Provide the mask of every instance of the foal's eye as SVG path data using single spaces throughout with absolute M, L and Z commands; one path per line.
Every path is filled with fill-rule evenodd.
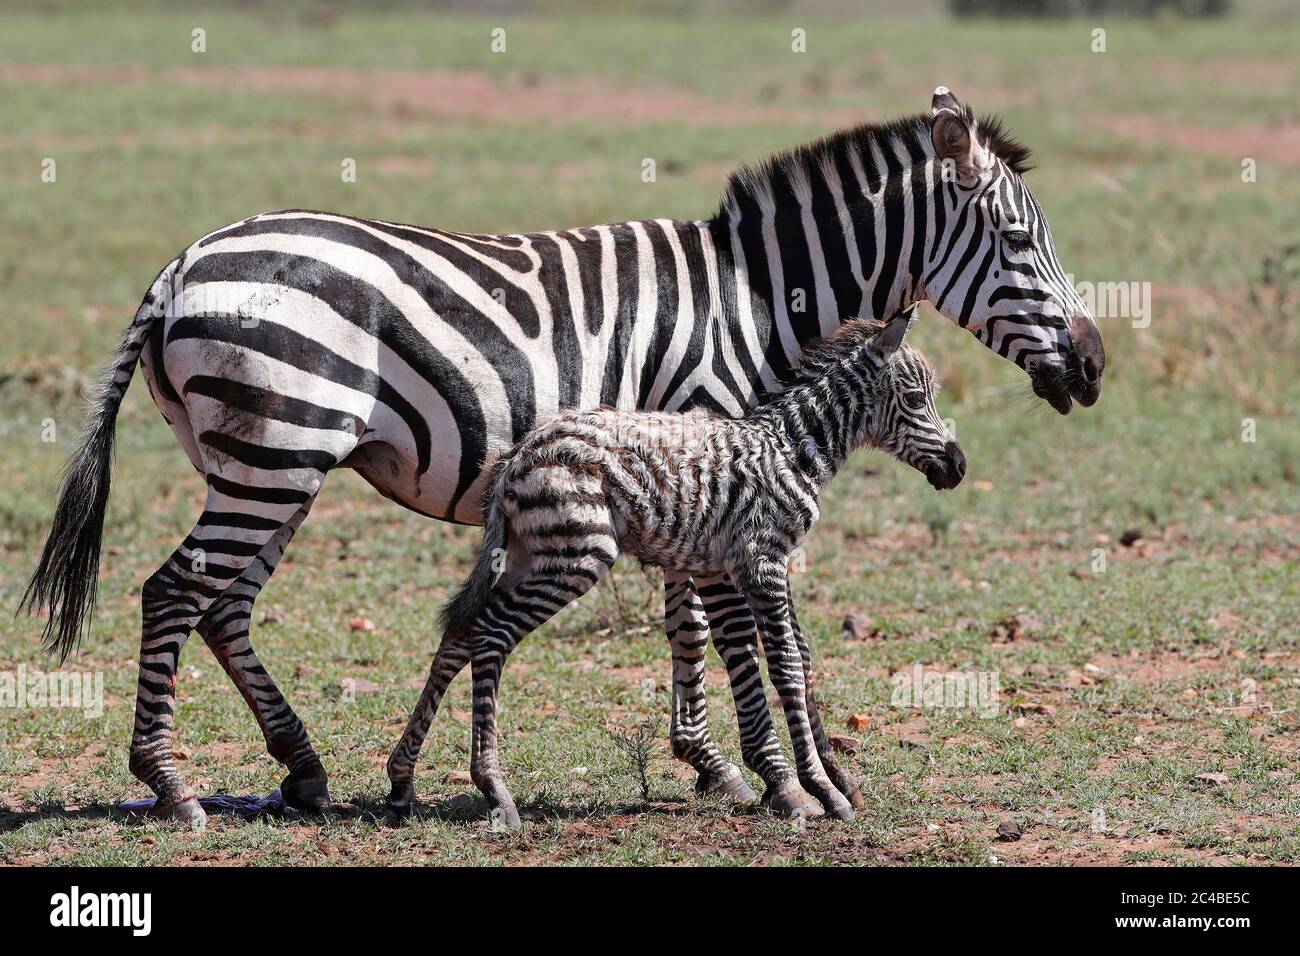
M 1003 239 L 1008 248 L 1014 252 L 1024 252 L 1029 250 L 1032 246 L 1032 238 L 1028 232 L 1023 230 L 1011 230 L 1004 234 Z
M 924 408 L 926 401 L 926 396 L 924 392 L 915 390 L 906 392 L 902 396 L 904 404 L 911 409 L 918 410 Z

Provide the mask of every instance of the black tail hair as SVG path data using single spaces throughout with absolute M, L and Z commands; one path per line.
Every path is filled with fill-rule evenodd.
M 491 476 L 484 499 L 485 518 L 483 540 L 471 573 L 440 612 L 440 623 L 445 633 L 467 635 L 487 603 L 492 589 L 499 575 L 500 560 L 504 560 L 507 535 L 507 517 L 504 511 L 502 496 L 509 459 L 505 458 L 498 462 Z
M 104 520 L 108 501 L 117 414 L 144 344 L 160 311 L 154 308 L 164 284 L 170 285 L 174 262 L 161 273 L 124 336 L 104 382 L 100 385 L 77 445 L 64 470 L 54 519 L 35 571 L 19 605 L 19 612 L 33 613 L 48 609 L 49 615 L 43 631 L 43 644 L 49 653 L 58 653 L 61 664 L 77 646 L 96 606 L 99 562 Z

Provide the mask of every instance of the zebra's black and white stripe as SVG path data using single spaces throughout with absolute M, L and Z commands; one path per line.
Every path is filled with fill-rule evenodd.
M 163 270 L 128 330 L 82 445 L 75 453 L 26 603 L 52 611 L 46 637 L 66 655 L 92 605 L 115 415 L 138 359 L 155 401 L 210 490 L 204 513 L 192 533 L 148 583 L 132 766 L 159 794 L 163 810 L 193 802 L 169 755 L 175 660 L 191 628 L 198 627 L 255 709 L 273 753 L 289 764 L 286 797 L 309 804 L 325 798 L 325 780 L 304 731 L 247 644 L 252 602 L 333 467 L 353 467 L 386 496 L 423 514 L 460 522 L 481 522 L 480 499 L 491 463 L 538 423 L 567 408 L 680 409 L 700 406 L 738 415 L 790 375 L 806 342 L 833 330 L 843 316 L 886 315 L 922 297 L 1029 373 L 1036 390 L 1062 412 L 1098 398 L 1103 356 L 1095 326 L 1059 266 L 1045 218 L 1021 177 L 1026 152 L 990 120 L 978 121 L 941 87 L 928 114 L 838 134 L 733 176 L 719 212 L 705 221 L 650 220 L 524 235 L 473 235 L 298 209 L 264 214 L 222 228 L 193 244 Z M 694 762 L 706 790 L 736 779 L 735 769 L 708 739 L 700 681 L 706 626 L 726 660 L 748 749 L 776 746 L 759 682 L 752 618 L 729 581 L 671 572 L 666 576 L 666 623 L 675 659 L 673 747 Z
M 688 573 L 719 574 L 735 582 L 758 621 L 770 675 L 782 701 L 794 750 L 795 773 L 783 761 L 757 759 L 753 768 L 768 786 L 764 801 L 780 814 L 854 816 L 853 807 L 823 767 L 806 703 L 807 663 L 796 641 L 786 564 L 819 516 L 822 491 L 852 452 L 869 441 L 920 471 L 939 489 L 956 486 L 965 472 L 964 457 L 935 409 L 933 376 L 921 353 L 900 345 L 910 317 L 902 312 L 884 327 L 861 321 L 851 323 L 814 355 L 788 391 L 736 421 L 697 411 L 675 414 L 605 410 L 563 414 L 529 434 L 495 472 L 485 504 L 485 534 L 473 573 L 443 612 L 445 629 L 424 693 L 388 765 L 393 788 L 389 803 L 400 811 L 410 807 L 414 761 L 451 675 L 469 659 L 474 681 L 471 773 L 497 819 L 513 827 L 521 821 L 500 769 L 495 727 L 497 693 L 504 661 L 523 638 L 595 585 L 622 552 L 652 566 Z

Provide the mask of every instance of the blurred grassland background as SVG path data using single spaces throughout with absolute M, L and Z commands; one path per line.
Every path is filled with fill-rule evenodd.
M 337 473 L 258 605 L 253 643 L 317 741 L 339 796 L 362 809 L 316 825 L 222 822 L 200 838 L 122 821 L 107 808 L 142 791 L 126 770 L 138 635 L 138 586 L 191 526 L 203 487 L 139 383 L 122 409 L 100 615 L 75 667 L 104 671 L 111 702 L 98 722 L 58 710 L 0 709 L 0 862 L 662 861 L 1065 862 L 1297 862 L 1297 668 L 1300 304 L 1300 22 L 1293 3 L 1239 0 L 1223 18 L 950 19 L 945 3 L 575 4 L 177 4 L 113 2 L 9 3 L 0 19 L 0 537 L 0 610 L 15 608 L 50 516 L 55 483 L 81 415 L 81 397 L 157 270 L 186 243 L 225 223 L 266 209 L 303 206 L 473 231 L 522 231 L 642 217 L 704 218 L 715 209 L 727 170 L 846 124 L 922 110 L 939 83 L 981 111 L 996 111 L 1037 153 L 1029 181 L 1050 219 L 1063 264 L 1079 281 L 1151 283 L 1150 327 L 1101 315 L 1109 361 L 1102 403 L 1062 419 L 1027 396 L 1022 374 L 929 310 L 915 338 L 942 372 L 942 412 L 953 417 L 972 468 L 964 486 L 942 497 L 886 459 L 865 456 L 833 488 L 795 591 L 822 670 L 822 695 L 833 731 L 864 715 L 850 759 L 872 804 L 857 823 L 796 834 L 765 818 L 689 807 L 690 778 L 661 745 L 650 767 L 654 800 L 644 806 L 605 729 L 666 715 L 668 667 L 654 579 L 631 567 L 522 646 L 506 672 L 502 701 L 506 771 L 533 826 L 524 838 L 486 834 L 472 790 L 443 776 L 466 767 L 468 690 L 458 682 L 429 740 L 417 788 L 435 809 L 414 825 L 392 832 L 362 813 L 383 792 L 382 764 L 425 675 L 436 607 L 466 566 L 478 532 L 425 521 L 382 500 L 352 474 Z M 196 639 L 182 658 L 177 740 L 205 791 L 266 792 L 280 779 L 240 698 Z M 890 707 L 889 673 L 919 661 L 932 668 L 998 670 L 1004 693 L 1001 717 Z M 0 669 L 45 667 L 32 622 L 0 614 Z M 715 659 L 709 693 L 716 736 L 736 754 L 734 715 Z M 991 844 L 995 823 L 1010 816 L 1026 824 L 1022 842 Z M 851 639 L 839 627 L 847 613 L 868 615 L 875 638 Z M 337 688 L 349 678 L 370 688 L 351 702 Z M 642 158 L 656 158 L 657 182 L 640 181 Z M 506 28 L 507 52 L 490 52 L 493 28 Z M 342 158 L 357 160 L 357 182 L 341 182 Z M 57 183 L 40 181 L 44 158 L 57 161 Z M 793 29 L 806 30 L 807 53 L 791 52 Z M 206 53 L 191 52 L 193 29 L 206 30 Z M 1106 30 L 1106 53 L 1092 53 L 1094 29 Z

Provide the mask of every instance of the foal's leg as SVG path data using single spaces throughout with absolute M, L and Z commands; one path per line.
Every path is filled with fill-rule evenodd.
M 747 602 L 728 578 L 720 577 L 700 584 L 699 589 L 709 619 L 713 642 L 727 668 L 737 711 L 744 759 L 747 765 L 766 780 L 774 777 L 789 776 L 789 768 L 780 742 L 771 723 L 758 657 L 758 635 L 753 615 Z M 823 728 L 815 699 L 809 686 L 806 690 L 806 705 L 820 755 L 831 779 L 854 806 L 862 806 L 862 798 L 852 778 L 839 767 Z M 801 632 L 792 617 L 794 633 L 802 656 L 810 669 L 811 658 Z
M 425 686 L 401 738 L 387 762 L 387 774 L 392 785 L 387 803 L 390 810 L 400 817 L 408 814 L 414 799 L 413 778 L 414 768 L 427 733 L 449 684 L 470 660 L 471 645 L 467 635 L 446 632 L 436 651 Z
M 811 653 L 801 631 L 796 614 L 788 580 L 786 597 L 791 627 L 802 659 L 805 678 L 805 689 L 807 712 L 817 751 L 827 774 L 836 787 L 856 809 L 866 805 L 858 786 L 850 774 L 841 767 L 833 750 L 821 720 L 814 693 Z
M 387 802 L 389 810 L 399 817 L 409 814 L 414 799 L 413 778 L 415 766 L 430 727 L 449 685 L 470 661 L 472 646 L 471 633 L 447 629 L 440 640 L 424 687 L 401 738 L 390 755 L 386 768 L 391 787 Z M 495 591 L 508 590 L 521 581 L 532 565 L 532 559 L 517 541 L 511 544 L 511 550 L 504 563 L 504 572 L 492 587 Z
M 786 717 L 800 783 L 803 788 L 818 799 L 827 812 L 838 819 L 850 819 L 854 816 L 852 805 L 836 788 L 825 771 L 817 751 L 807 706 L 806 679 L 802 657 L 793 633 L 788 598 L 788 576 L 784 564 L 775 560 L 764 560 L 748 571 L 742 585 L 759 626 L 770 677 L 779 694 Z
M 762 802 L 781 815 L 801 816 L 821 813 L 821 806 L 799 787 L 796 775 L 787 760 L 773 724 L 757 652 L 759 643 L 753 616 L 746 601 L 729 578 L 724 575 L 696 581 L 708 618 L 712 640 L 726 667 L 739 723 L 743 758 L 746 765 L 765 782 L 767 788 Z
M 691 764 L 699 774 L 695 789 L 698 795 L 714 794 L 745 803 L 755 802 L 757 798 L 743 778 L 738 768 L 724 757 L 709 735 L 705 683 L 705 661 L 709 624 L 691 579 L 679 573 L 665 572 L 665 627 L 672 654 L 672 705 L 670 739 L 674 756 Z
M 473 627 L 472 673 L 473 677 L 473 728 L 471 776 L 487 800 L 493 818 L 512 828 L 521 827 L 520 819 L 512 797 L 505 784 L 499 763 L 496 727 L 497 692 L 505 660 L 522 639 L 597 583 L 613 562 L 614 544 L 612 533 L 604 549 L 565 560 L 564 566 L 557 566 L 558 559 L 550 557 L 542 567 L 535 564 L 519 583 L 508 589 L 495 591 Z
M 290 521 L 281 526 L 237 581 L 230 585 L 207 611 L 197 629 L 250 708 L 264 736 L 268 752 L 290 771 L 280 787 L 287 804 L 300 809 L 318 809 L 329 801 L 326 773 L 312 746 L 303 725 L 252 648 L 249 635 L 254 602 L 276 568 L 296 530 L 308 514 L 311 502 L 305 503 Z M 205 534 L 214 527 L 233 525 L 253 529 L 272 530 L 274 520 L 246 514 L 205 514 L 199 523 Z
M 141 588 L 143 626 L 135 717 L 129 764 L 132 773 L 157 794 L 155 815 L 182 820 L 197 830 L 207 819 L 194 793 L 174 765 L 172 731 L 175 701 L 175 675 L 180 650 L 207 611 L 233 581 L 238 580 L 252 561 L 318 488 L 323 472 L 307 482 L 313 492 L 278 489 L 276 503 L 241 497 L 235 485 L 227 483 L 225 492 L 210 486 L 205 510 L 194 530 Z M 252 511 L 267 519 L 266 527 L 250 528 L 228 525 L 214 515 L 246 513 Z

